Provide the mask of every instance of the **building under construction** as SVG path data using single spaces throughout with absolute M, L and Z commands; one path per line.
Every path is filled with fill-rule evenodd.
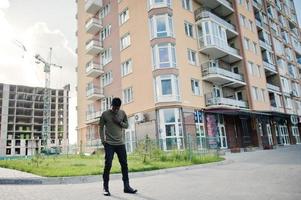
M 44 98 L 44 94 L 45 88 L 39 87 L 32 87 L 17 85 L 11 85 L 0 83 L 0 131 L 1 129 L 0 138 L 0 157 L 5 156 L 29 156 L 41 151 L 42 147 L 42 132 L 43 120 Z M 69 93 L 70 88 L 68 84 L 62 89 L 51 89 L 51 111 L 50 134 L 48 137 L 49 144 L 47 145 L 62 152 L 66 151 L 68 144 L 69 132 L 68 134 Z

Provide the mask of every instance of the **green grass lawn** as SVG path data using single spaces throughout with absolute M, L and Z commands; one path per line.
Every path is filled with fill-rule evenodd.
M 35 157 L 30 159 L 14 160 L 0 160 L 0 167 L 9 168 L 31 173 L 42 176 L 49 177 L 64 177 L 71 176 L 94 175 L 98 175 L 102 173 L 104 165 L 104 157 L 101 153 L 100 155 L 85 156 L 75 155 L 68 156 L 64 155 L 45 157 Z M 197 155 L 189 156 L 184 152 L 174 152 L 170 153 L 161 153 L 155 157 L 150 156 L 132 155 L 128 156 L 129 172 L 146 171 L 184 166 L 220 161 L 224 159 L 214 154 L 210 155 Z M 120 173 L 120 166 L 116 155 L 115 155 L 111 172 L 114 173 Z

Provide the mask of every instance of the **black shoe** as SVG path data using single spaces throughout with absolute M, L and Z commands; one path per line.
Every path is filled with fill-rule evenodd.
M 124 189 L 124 193 L 128 193 L 133 194 L 137 193 L 137 189 L 134 189 L 129 186 L 125 188 Z
M 106 196 L 110 196 L 111 195 L 108 189 L 104 189 L 103 191 L 103 195 Z

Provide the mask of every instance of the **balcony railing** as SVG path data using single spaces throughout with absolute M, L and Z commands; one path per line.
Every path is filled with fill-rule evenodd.
M 216 22 L 225 27 L 233 32 L 236 32 L 236 29 L 234 25 L 230 23 L 228 23 L 228 22 L 221 18 L 209 11 L 201 9 L 197 9 L 195 12 L 195 18 L 196 20 L 200 20 L 206 18 L 208 18 Z
M 245 101 L 228 98 L 218 97 L 210 97 L 212 96 L 210 92 L 209 94 L 205 95 L 206 97 L 206 104 L 207 106 L 220 105 L 231 106 L 236 107 L 247 108 L 248 106 L 247 102 Z
M 96 18 L 91 18 L 87 20 L 85 26 L 87 32 L 91 34 L 94 34 L 101 30 L 101 28 L 102 24 L 100 19 Z
M 88 54 L 95 55 L 101 52 L 103 49 L 101 41 L 94 39 L 89 40 L 86 44 L 86 49 Z
M 85 4 L 85 8 L 86 12 L 90 13 L 91 14 L 95 14 L 101 9 L 102 5 L 102 0 L 86 0 Z
M 97 63 L 92 61 L 93 62 L 89 62 L 86 66 L 86 74 L 87 76 L 95 78 L 95 77 L 100 76 L 103 72 L 103 68 L 101 64 Z
M 207 48 L 205 47 L 215 46 L 223 50 L 228 53 L 238 56 L 240 56 L 238 50 L 229 46 L 226 41 L 220 39 L 219 37 L 215 36 L 207 35 L 207 36 L 199 38 L 199 43 L 201 48 Z
M 259 45 L 262 47 L 271 51 L 272 49 L 271 45 L 264 41 L 260 40 L 259 41 Z
M 104 96 L 103 94 L 103 90 L 104 89 L 100 88 L 93 86 L 95 87 L 87 88 L 86 93 L 87 98 L 90 100 L 95 100 L 100 99 Z
M 202 5 L 206 5 L 207 8 L 214 9 L 214 11 L 218 14 L 222 16 L 226 16 L 234 12 L 232 3 L 227 0 L 195 0 L 198 2 L 202 4 Z
M 242 84 L 243 84 L 244 80 L 243 75 L 236 73 L 233 72 L 229 70 L 222 68 L 219 66 L 219 62 L 215 61 L 209 61 L 209 62 L 202 64 L 202 77 L 203 75 L 204 79 L 208 79 L 212 78 L 213 82 L 214 81 L 218 78 L 223 79 L 225 80 L 219 81 L 226 83 L 230 81 L 238 82 Z
M 263 6 L 262 1 L 263 0 L 253 0 L 253 6 L 260 10 Z
M 280 87 L 272 84 L 267 83 L 267 89 L 270 90 L 278 92 L 280 92 Z
M 102 112 L 103 111 L 95 111 L 93 112 L 87 112 L 86 115 L 86 120 L 89 121 L 94 120 L 92 121 L 96 120 L 101 116 Z
M 276 66 L 270 63 L 263 61 L 263 64 L 264 68 L 265 68 L 271 71 L 276 72 Z

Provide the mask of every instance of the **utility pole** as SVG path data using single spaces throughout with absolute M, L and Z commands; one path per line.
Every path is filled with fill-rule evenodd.
M 52 49 L 51 47 L 50 49 L 49 56 L 49 60 L 48 62 L 44 59 L 38 54 L 35 55 L 35 59 L 37 60 L 37 64 L 42 63 L 44 64 L 45 80 L 45 84 L 43 100 L 44 104 L 43 111 L 43 116 L 42 135 L 42 142 L 41 144 L 47 152 L 48 151 L 51 140 L 50 134 L 51 128 L 50 123 L 51 125 L 51 98 L 50 79 L 50 70 L 51 66 L 55 67 L 62 68 L 62 66 L 55 64 L 51 63 Z

